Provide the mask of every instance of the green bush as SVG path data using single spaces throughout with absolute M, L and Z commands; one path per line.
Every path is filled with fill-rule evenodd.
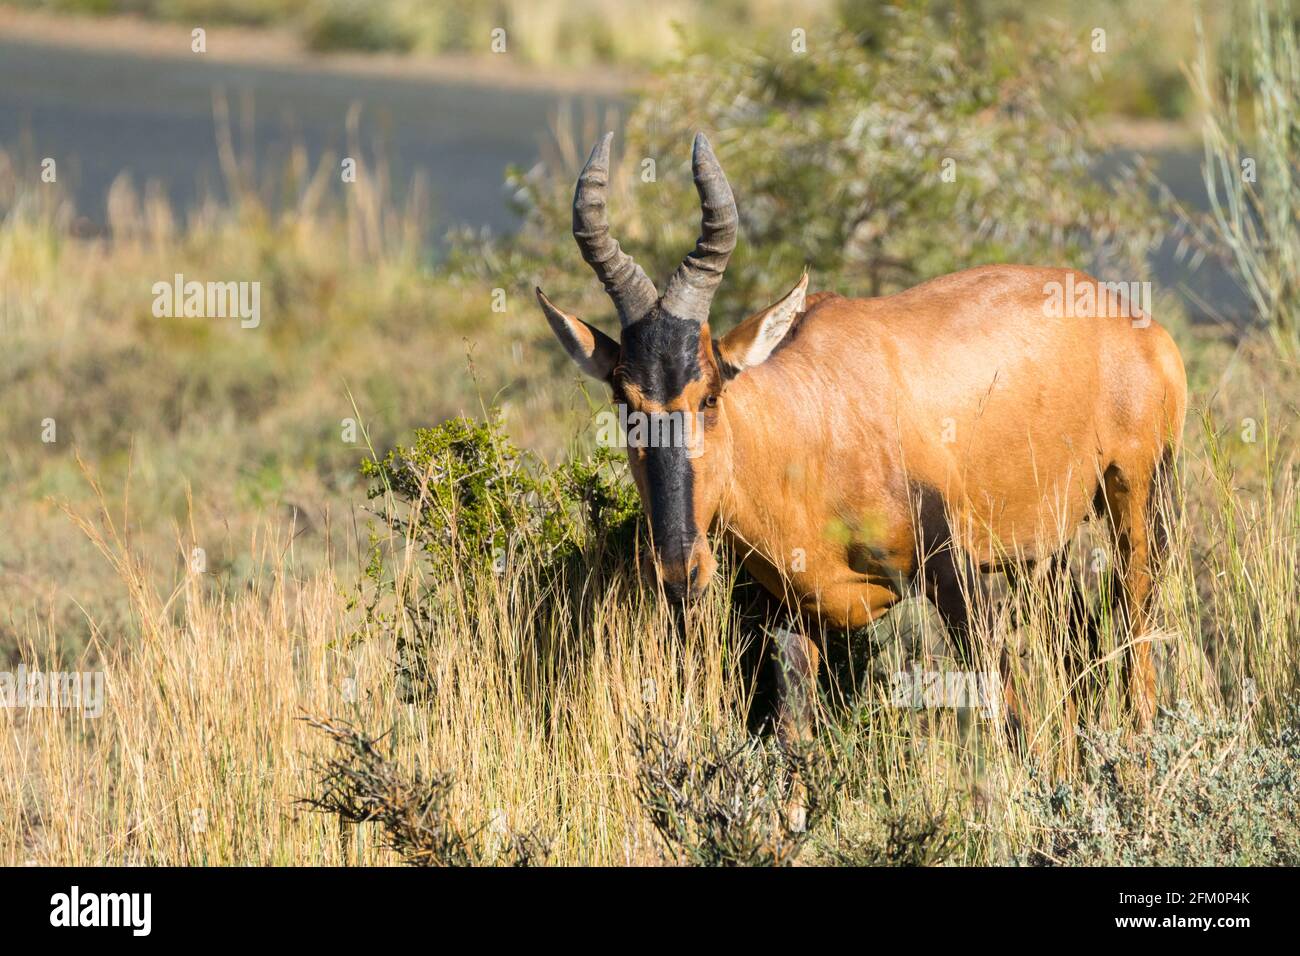
M 412 444 L 397 446 L 380 459 L 366 459 L 360 469 L 369 483 L 368 496 L 384 501 L 383 516 L 392 529 L 414 541 L 427 560 L 436 565 L 455 560 L 461 568 L 501 571 L 500 560 L 513 542 L 527 539 L 530 554 L 551 568 L 584 550 L 593 539 L 607 540 L 612 536 L 626 543 L 641 509 L 633 488 L 621 478 L 622 463 L 610 449 L 599 448 L 588 461 L 574 457 L 554 468 L 532 453 L 520 450 L 506 434 L 498 413 L 483 421 L 457 417 L 432 428 L 417 429 Z
M 322 51 L 350 50 L 407 52 L 413 48 L 417 39 L 414 32 L 404 26 L 388 7 L 375 5 L 362 0 L 325 0 L 308 7 L 304 20 L 304 32 L 307 45 L 312 49 Z
M 589 458 L 572 457 L 555 467 L 519 448 L 508 438 L 498 413 L 481 422 L 459 417 L 415 433 L 414 441 L 361 464 L 370 497 L 387 534 L 372 534 L 371 560 L 365 573 L 366 626 L 395 629 L 402 671 L 413 694 L 428 686 L 424 653 L 440 626 L 477 628 L 477 616 L 487 600 L 500 596 L 523 624 L 545 635 L 552 614 L 587 589 L 583 585 L 631 570 L 642 513 L 635 490 L 623 476 L 625 465 L 610 449 L 600 448 Z M 390 596 L 402 613 L 385 608 Z
M 1091 170 L 1099 154 L 1086 129 L 1057 98 L 1061 78 L 1076 68 L 1078 43 L 1049 37 L 1026 48 L 991 35 L 978 51 L 964 48 L 960 20 L 943 30 L 921 11 L 897 10 L 886 43 L 843 30 L 809 33 L 807 53 L 771 47 L 721 58 L 697 54 L 672 66 L 639 102 L 628 124 L 610 206 L 613 231 L 654 278 L 665 278 L 692 246 L 701 215 L 689 178 L 689 147 L 696 128 L 708 131 L 738 199 L 741 239 L 720 292 L 715 315 L 738 317 L 785 292 L 807 263 L 814 270 L 814 286 L 851 294 L 885 294 L 937 275 L 984 263 L 1011 262 L 1094 267 L 1106 277 L 1129 279 L 1145 274 L 1145 254 L 1159 238 L 1159 223 L 1142 192 L 1127 178 L 1100 185 Z M 513 181 L 530 226 L 524 238 L 540 259 L 577 269 L 568 236 L 574 169 L 555 176 L 536 170 Z

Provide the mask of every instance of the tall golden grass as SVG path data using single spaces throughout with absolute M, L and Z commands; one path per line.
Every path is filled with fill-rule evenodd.
M 70 240 L 68 207 L 6 192 L 6 163 L 0 160 L 0 323 L 7 340 L 0 375 L 10 385 L 3 435 L 0 646 L 11 669 L 103 671 L 109 692 L 102 717 L 44 708 L 0 708 L 0 864 L 374 864 L 400 861 L 373 825 L 351 826 L 303 805 L 333 744 L 302 717 L 346 719 L 378 736 L 397 768 L 450 775 L 453 817 L 479 842 L 536 828 L 557 864 L 655 864 L 679 859 L 660 842 L 640 798 L 633 728 L 648 722 L 684 729 L 688 748 L 717 735 L 739 734 L 755 692 L 726 586 L 716 586 L 679 644 L 654 593 L 617 565 L 549 584 L 538 547 L 521 541 L 510 572 L 459 588 L 456 567 L 427 567 L 417 547 L 378 518 L 373 527 L 402 581 L 428 585 L 440 599 L 436 628 L 417 635 L 406 615 L 378 627 L 356 605 L 370 538 L 356 466 L 365 448 L 339 441 L 339 419 L 362 417 L 376 448 L 388 447 L 409 427 L 500 401 L 521 444 L 553 450 L 572 443 L 589 407 L 523 295 L 496 314 L 489 280 L 432 273 L 421 260 L 413 211 L 394 215 L 378 193 L 351 193 L 338 211 L 300 156 L 291 201 L 276 213 L 246 185 L 232 209 L 208 204 L 183 225 L 159 202 L 118 187 L 112 240 Z M 1066 859 L 1041 841 L 1050 824 L 1032 797 L 1044 780 L 1075 793 L 1070 819 L 1086 820 L 1098 804 L 1070 711 L 1069 635 L 1053 595 L 1032 589 L 998 623 L 982 660 L 953 662 L 933 613 L 913 600 L 860 639 L 826 685 L 819 744 L 838 756 L 845 778 L 801 860 L 996 863 Z M 1154 609 L 1162 702 L 1233 726 L 1226 744 L 1193 741 L 1175 766 L 1144 768 L 1138 863 L 1171 842 L 1165 810 L 1184 790 L 1285 723 L 1300 673 L 1300 462 L 1294 430 L 1300 374 L 1260 342 L 1210 329 L 1177 329 L 1192 380 L 1194 404 L 1167 522 L 1172 534 Z M 996 670 L 991 649 L 1003 641 L 1016 650 L 1029 747 L 1024 754 L 975 711 L 894 707 L 889 680 L 903 668 Z M 281 292 L 276 327 L 250 339 L 235 329 L 148 317 L 149 285 L 179 269 L 223 277 L 256 275 Z M 1083 728 L 1130 735 L 1122 692 L 1122 634 L 1112 633 L 1094 661 L 1099 686 Z M 419 637 L 431 693 L 406 704 L 397 676 L 398 640 Z M 1077 575 L 1091 593 L 1102 536 L 1088 528 L 1075 546 Z M 560 610 L 525 621 L 542 589 L 563 584 L 574 598 Z M 516 287 L 531 284 L 533 265 L 511 261 L 508 250 L 491 264 Z M 38 424 L 48 414 L 60 420 L 60 442 L 41 444 Z M 232 154 L 225 159 L 232 186 L 252 180 Z M 206 574 L 189 569 L 194 546 L 211 555 Z
M 451 774 L 454 816 L 485 842 L 501 832 L 537 828 L 550 840 L 552 862 L 576 864 L 653 864 L 667 859 L 639 802 L 630 729 L 646 719 L 702 734 L 737 729 L 752 689 L 737 661 L 731 613 L 719 588 L 679 646 L 653 596 L 625 577 L 583 596 L 583 620 L 555 617 L 538 643 L 512 610 L 528 596 L 529 560 L 526 544 L 511 572 L 474 589 L 476 607 L 450 606 L 426 651 L 432 693 L 416 704 L 402 704 L 395 682 L 393 631 L 366 632 L 336 574 L 296 570 L 291 541 L 270 531 L 249 543 L 272 570 L 241 593 L 224 593 L 194 573 L 163 590 L 102 499 L 93 511 L 70 517 L 115 573 L 132 609 L 129 632 L 95 634 L 79 660 L 66 662 L 52 630 L 36 630 L 18 651 L 26 668 L 104 670 L 108 684 L 107 707 L 97 721 L 54 710 L 0 710 L 0 861 L 9 864 L 367 864 L 396 862 L 379 835 L 310 811 L 297 802 L 314 791 L 313 765 L 329 744 L 299 718 L 330 715 L 382 733 L 396 765 Z M 1279 452 L 1275 435 L 1235 451 L 1258 466 L 1248 487 L 1221 434 L 1192 436 L 1183 464 L 1156 616 L 1163 706 L 1185 700 L 1201 715 L 1239 720 L 1242 747 L 1280 718 L 1300 675 L 1300 489 L 1294 450 Z M 941 817 L 955 840 L 951 861 L 1003 863 L 1031 845 L 1040 821 L 1021 800 L 1036 772 L 1069 782 L 1081 773 L 1065 717 L 1069 680 L 1061 664 L 1069 637 L 1046 594 L 1029 594 L 1015 626 L 1004 616 L 998 634 L 1019 648 L 1030 754 L 1009 747 L 997 724 L 972 712 L 891 707 L 887 669 L 907 660 L 899 649 L 881 651 L 848 701 L 830 692 L 823 715 L 823 740 L 852 759 L 836 812 L 813 836 L 807 860 L 827 860 L 883 836 L 907 808 Z M 1123 696 L 1114 678 L 1097 701 L 1090 726 L 1126 727 Z M 403 575 L 426 575 L 410 542 L 394 541 Z M 882 645 L 906 639 L 896 617 L 872 637 Z M 913 606 L 922 631 L 936 623 Z

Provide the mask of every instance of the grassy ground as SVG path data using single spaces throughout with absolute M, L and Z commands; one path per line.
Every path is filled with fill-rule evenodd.
M 591 400 L 550 348 L 526 298 L 509 291 L 499 313 L 487 282 L 430 274 L 415 253 L 413 226 L 371 196 L 273 215 L 253 202 L 175 223 L 161 206 L 119 193 L 115 242 L 66 239 L 57 203 L 18 198 L 0 233 L 0 313 L 7 339 L 2 572 L 4 652 L 12 667 L 106 671 L 109 705 L 97 721 L 50 710 L 0 710 L 1 860 L 7 863 L 307 863 L 395 861 L 413 838 L 345 824 L 295 803 L 322 790 L 315 767 L 340 746 L 300 717 L 333 717 L 378 734 L 396 780 L 449 775 L 439 809 L 480 859 L 497 859 L 513 833 L 540 833 L 554 862 L 635 862 L 706 858 L 726 841 L 705 831 L 708 791 L 682 805 L 678 842 L 662 842 L 644 805 L 662 794 L 647 768 L 672 758 L 688 769 L 714 757 L 741 775 L 771 759 L 761 750 L 729 751 L 752 693 L 734 609 L 719 588 L 685 648 L 673 643 L 659 609 L 619 554 L 597 555 L 586 572 L 552 580 L 541 545 L 520 544 L 508 576 L 487 574 L 474 588 L 424 557 L 381 517 L 368 526 L 359 460 L 400 440 L 410 426 L 503 403 L 506 433 L 555 457 L 582 443 Z M 1114 661 L 1106 662 L 1092 750 L 1064 730 L 1063 626 L 1031 601 L 1010 636 L 1023 653 L 1033 754 L 1024 760 L 972 712 L 888 707 L 890 673 L 908 660 L 938 668 L 944 640 L 922 605 L 910 604 L 857 650 L 858 678 L 829 684 L 823 744 L 842 769 L 801 859 L 917 862 L 1294 861 L 1297 846 L 1274 802 L 1287 745 L 1268 736 L 1288 722 L 1300 648 L 1300 498 L 1294 430 L 1298 377 L 1260 338 L 1235 341 L 1210 329 L 1180 330 L 1195 395 L 1158 618 L 1163 705 L 1184 716 L 1166 718 L 1164 763 L 1128 759 Z M 219 320 L 154 320 L 148 291 L 158 276 L 197 271 L 270 276 L 268 318 L 258 332 Z M 422 581 L 434 623 L 364 614 L 372 593 L 357 586 L 372 549 L 368 527 L 376 528 L 391 578 Z M 760 847 L 779 845 L 781 832 L 764 794 L 741 788 L 756 805 L 738 826 Z M 395 665 L 416 641 L 427 666 L 425 697 L 406 705 Z M 636 736 L 664 726 L 685 729 L 683 739 Z M 364 423 L 355 444 L 342 439 L 346 418 Z M 203 574 L 188 567 L 194 546 L 208 554 Z M 1086 580 L 1093 541 L 1075 548 Z M 41 441 L 43 419 L 56 420 L 57 441 Z M 456 560 L 472 576 L 474 552 Z
M 635 570 L 634 538 L 590 510 L 594 500 L 622 516 L 628 488 L 592 459 L 592 413 L 606 397 L 586 392 L 537 313 L 529 291 L 538 283 L 592 318 L 609 314 L 570 246 L 562 200 L 573 178 L 515 183 L 534 197 L 529 229 L 514 243 L 462 246 L 437 269 L 426 260 L 422 210 L 391 208 L 381 180 L 342 185 L 299 155 L 281 172 L 285 205 L 270 209 L 229 170 L 236 203 L 181 214 L 121 182 L 110 201 L 112 239 L 71 239 L 72 209 L 34 171 L 0 155 L 0 376 L 7 404 L 0 426 L 0 649 L 6 669 L 103 671 L 108 687 L 102 716 L 39 708 L 0 708 L 0 863 L 805 862 L 1028 864 L 1300 863 L 1294 803 L 1300 741 L 1295 704 L 1300 665 L 1300 371 L 1267 334 L 1187 325 L 1168 294 L 1155 307 L 1183 350 L 1193 393 L 1155 619 L 1162 716 L 1155 736 L 1135 736 L 1122 707 L 1121 634 L 1108 624 L 1083 714 L 1072 715 L 1063 660 L 1071 640 L 1052 595 L 1032 592 L 1000 617 L 993 638 L 1015 648 L 1029 747 L 1021 754 L 976 710 L 896 706 L 892 684 L 899 670 L 994 669 L 988 660 L 953 662 L 932 611 L 912 600 L 834 656 L 816 747 L 804 755 L 818 810 L 807 833 L 790 832 L 780 814 L 779 759 L 745 724 L 765 707 L 743 577 L 729 564 L 680 644 Z M 843 204 L 783 231 L 781 201 L 835 180 L 850 197 L 895 184 L 894 228 L 827 242 L 820 282 L 860 284 L 874 262 L 932 271 L 991 257 L 1078 263 L 1078 226 L 1109 226 L 1117 204 L 1081 185 L 1075 127 L 1019 93 L 1016 110 L 988 110 L 1007 90 L 942 84 L 960 55 L 913 57 L 908 48 L 865 53 L 846 48 L 802 69 L 784 60 L 722 76 L 703 105 L 690 67 L 629 124 L 630 158 L 667 155 L 656 140 L 687 141 L 672 124 L 728 130 L 728 172 L 757 213 L 719 303 L 728 316 L 779 287 L 809 241 L 856 233 L 857 209 Z M 842 125 L 826 79 L 848 85 L 885 128 L 913 129 L 912 90 L 943 92 L 962 148 L 993 157 L 989 182 L 1005 182 L 1002 154 L 1026 167 L 1011 200 L 1003 187 L 947 193 L 921 182 L 908 143 L 941 142 L 930 126 L 890 144 L 811 151 L 805 138 Z M 154 317 L 151 287 L 180 271 L 190 278 L 260 280 L 263 322 Z M 617 175 L 618 223 L 658 272 L 686 247 L 693 221 L 622 170 Z M 1091 527 L 1074 546 L 1077 579 L 1093 599 L 1109 554 Z M 482 423 L 497 408 L 500 428 L 448 425 L 412 439 L 413 429 L 461 415 Z M 762 102 L 799 121 L 776 125 L 726 104 Z M 663 161 L 661 179 L 675 197 L 689 197 L 679 167 Z M 789 167 L 827 168 L 793 183 Z M 1050 140 L 1044 155 L 1018 145 Z

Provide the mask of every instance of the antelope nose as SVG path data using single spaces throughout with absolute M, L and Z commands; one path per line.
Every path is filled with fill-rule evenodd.
M 692 560 L 691 565 L 687 567 L 684 580 L 663 575 L 661 579 L 665 595 L 672 604 L 680 604 L 688 598 L 693 599 L 699 596 L 702 590 L 698 585 L 699 575 L 699 568 L 697 563 Z
M 708 551 L 707 546 L 698 537 L 686 536 L 674 541 L 657 555 L 659 578 L 667 598 L 674 603 L 698 596 L 707 577 L 702 571 Z
M 685 600 L 686 594 L 686 587 L 682 583 L 663 579 L 662 584 L 665 596 L 671 605 L 679 605 Z

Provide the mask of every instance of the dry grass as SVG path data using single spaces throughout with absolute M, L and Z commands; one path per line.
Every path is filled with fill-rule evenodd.
M 87 538 L 114 569 L 130 605 L 130 630 L 94 636 L 74 668 L 106 671 L 109 703 L 97 721 L 51 710 L 0 710 L 0 771 L 3 863 L 307 864 L 399 862 L 383 833 L 308 811 L 298 801 L 319 794 L 316 767 L 330 756 L 330 742 L 300 718 L 332 716 L 381 734 L 392 781 L 439 782 L 440 808 L 479 861 L 496 861 L 511 833 L 536 833 L 556 863 L 662 863 L 666 858 L 644 804 L 645 764 L 637 765 L 636 724 L 682 730 L 687 763 L 719 752 L 712 735 L 744 738 L 741 718 L 751 693 L 724 596 L 717 594 L 679 647 L 653 598 L 620 576 L 581 594 L 578 616 L 543 622 L 544 645 L 515 609 L 538 598 L 526 551 L 519 569 L 474 591 L 476 606 L 449 609 L 426 648 L 431 694 L 403 705 L 395 683 L 393 629 L 357 630 L 360 617 L 330 574 L 297 572 L 281 538 L 256 539 L 250 548 L 271 571 L 233 596 L 196 574 L 163 591 L 104 509 L 76 519 Z M 823 744 L 847 770 L 830 812 L 814 830 L 807 860 L 926 861 L 933 845 L 954 862 L 1004 862 L 1033 845 L 1045 822 L 1024 797 L 1042 776 L 1080 788 L 1087 782 L 1062 724 L 1067 681 L 1060 664 L 1066 633 L 1031 600 L 1016 636 L 1022 646 L 1031 751 L 1026 758 L 1007 746 L 996 725 L 962 710 L 913 711 L 889 706 L 886 674 L 860 681 L 851 699 L 828 698 Z M 1295 454 L 1273 461 L 1249 488 L 1236 483 L 1223 444 L 1194 439 L 1183 478 L 1184 495 L 1159 606 L 1163 704 L 1184 700 L 1206 718 L 1239 721 L 1238 749 L 1261 737 L 1295 694 L 1300 636 L 1299 487 Z M 44 631 L 20 648 L 29 670 L 63 660 L 56 632 Z M 1090 727 L 1124 729 L 1122 698 L 1104 693 Z M 425 575 L 416 551 L 398 542 L 402 574 Z M 1147 791 L 1152 826 L 1159 828 L 1162 793 Z M 863 669 L 894 666 L 882 650 Z M 1239 446 L 1238 466 L 1264 449 Z M 912 648 L 921 666 L 943 666 Z M 872 638 L 888 643 L 888 626 Z
M 352 411 L 347 389 L 282 358 L 319 332 L 320 361 L 340 370 L 367 356 L 411 362 L 412 317 L 448 302 L 484 346 L 467 372 L 463 358 L 428 350 L 443 375 L 403 375 L 401 398 L 384 406 L 388 378 L 371 378 L 356 397 L 363 409 L 386 408 L 370 436 L 385 448 L 402 408 L 427 407 L 433 419 L 519 375 L 510 340 L 545 332 L 521 310 L 495 316 L 481 290 L 428 278 L 374 229 L 366 240 L 364 208 L 345 213 L 352 227 L 332 232 L 323 213 L 263 220 L 255 203 L 244 219 L 199 220 L 180 244 L 218 273 L 255 243 L 280 241 L 272 272 L 291 285 L 326 276 L 352 308 L 383 289 L 356 317 L 323 324 L 292 295 L 285 338 L 240 339 L 228 330 L 179 330 L 132 320 L 145 300 L 132 290 L 167 261 L 145 227 L 117 244 L 76 244 L 59 235 L 49 212 L 10 217 L 0 234 L 1 316 L 14 334 L 5 374 L 30 386 L 16 391 L 8 450 L 7 654 L 10 668 L 104 671 L 109 699 L 99 719 L 48 709 L 0 709 L 0 863 L 395 864 L 413 855 L 382 821 L 409 821 L 396 832 L 429 833 L 431 807 L 474 862 L 506 862 L 513 837 L 534 834 L 547 862 L 656 864 L 686 858 L 724 861 L 732 848 L 770 848 L 771 815 L 743 807 L 697 814 L 681 833 L 696 851 L 667 853 L 647 804 L 634 727 L 675 727 L 678 768 L 717 766 L 746 794 L 766 749 L 746 744 L 745 717 L 757 693 L 726 587 L 717 587 L 681 646 L 655 599 L 629 574 L 626 554 L 596 555 L 590 574 L 554 581 L 538 543 L 520 542 L 507 575 L 490 575 L 467 589 L 460 566 L 429 566 L 416 546 L 381 521 L 376 527 L 397 576 L 440 602 L 431 630 L 402 615 L 389 627 L 364 616 L 354 590 L 369 552 L 364 515 L 345 527 L 323 513 L 361 498 L 354 470 L 364 444 L 336 445 L 336 416 Z M 1033 795 L 1070 787 L 1072 820 L 1089 821 L 1106 799 L 1080 758 L 1066 707 L 1070 679 L 1061 663 L 1071 640 L 1050 594 L 1029 594 L 1014 630 L 1005 616 L 995 636 L 1019 647 L 1030 749 L 1022 755 L 977 711 L 890 706 L 890 675 L 903 668 L 996 670 L 991 661 L 953 662 L 932 612 L 911 600 L 843 654 L 827 694 L 820 744 L 843 772 L 798 858 L 801 862 L 978 863 L 1052 860 L 1061 825 Z M 1300 392 L 1296 370 L 1254 339 L 1235 345 L 1203 332 L 1183 338 L 1195 395 L 1156 621 L 1163 705 L 1185 701 L 1205 719 L 1237 722 L 1228 744 L 1191 742 L 1198 752 L 1246 753 L 1284 720 L 1300 674 L 1300 487 L 1294 426 Z M 545 373 L 517 381 L 507 427 L 526 444 L 557 448 L 587 404 L 569 376 Z M 300 801 L 323 796 L 319 772 L 351 738 L 315 732 L 305 718 L 349 722 L 366 741 L 382 736 L 383 763 L 367 772 L 379 790 L 342 791 L 383 813 L 358 826 L 358 804 L 326 804 L 342 814 L 314 813 Z M 1188 772 L 1214 774 L 1216 761 L 1184 763 L 1168 786 L 1153 767 L 1139 817 L 1114 832 L 1151 846 L 1200 847 L 1184 815 L 1179 841 L 1163 833 L 1162 801 L 1185 800 Z M 1117 634 L 1096 669 L 1100 691 L 1088 726 L 1126 738 Z M 158 414 L 150 388 L 200 375 L 211 395 L 177 424 Z M 244 495 L 242 460 L 268 454 L 296 434 L 309 468 L 271 458 L 281 483 Z M 71 422 L 78 441 L 43 448 L 27 423 L 66 400 L 90 402 Z M 431 692 L 407 704 L 396 665 L 402 640 L 418 647 Z M 59 376 L 78 355 L 95 356 L 103 371 L 78 394 L 59 398 Z M 234 416 L 226 408 L 245 386 L 233 354 L 272 367 Z M 135 424 L 137 447 L 124 446 L 93 405 L 114 401 Z M 151 379 L 115 359 L 166 336 Z M 1106 544 L 1090 529 L 1075 547 L 1081 580 L 1094 593 L 1093 550 Z M 207 573 L 188 572 L 192 547 L 209 549 Z M 105 487 L 86 482 L 68 445 L 87 449 L 87 472 Z M 283 509 L 317 487 L 319 507 Z M 1255 807 L 1250 791 L 1222 798 Z M 711 837 L 697 823 L 722 820 Z
M 817 743 L 836 769 L 808 838 L 791 839 L 770 811 L 770 746 L 750 740 L 745 718 L 765 706 L 746 651 L 756 641 L 730 597 L 728 565 L 681 643 L 625 553 L 600 553 L 557 576 L 543 541 L 517 541 L 505 575 L 473 571 L 483 554 L 435 562 L 392 521 L 372 528 L 396 595 L 420 595 L 428 614 L 367 615 L 356 589 L 372 553 L 357 465 L 367 446 L 385 451 L 416 425 L 500 403 L 508 432 L 525 448 L 585 447 L 590 406 L 524 293 L 548 266 L 489 247 L 477 272 L 432 272 L 421 259 L 418 210 L 391 210 L 379 188 L 340 195 L 298 156 L 283 206 L 272 209 L 248 184 L 256 178 L 230 154 L 226 175 L 242 192 L 235 208 L 205 206 L 187 221 L 122 184 L 114 196 L 114 241 L 69 239 L 71 212 L 54 194 L 20 195 L 0 156 L 0 370 L 8 402 L 1 428 L 0 648 L 9 669 L 103 671 L 108 693 L 102 717 L 44 708 L 0 708 L 0 863 L 297 864 L 514 863 L 524 834 L 532 861 L 565 864 L 774 861 L 892 863 L 1296 862 L 1297 845 L 1275 797 L 1296 782 L 1271 731 L 1287 727 L 1300 673 L 1300 373 L 1261 342 L 1173 324 L 1188 363 L 1194 397 L 1155 619 L 1163 706 L 1186 708 L 1214 732 L 1166 723 L 1156 741 L 1134 738 L 1123 709 L 1121 634 L 1106 630 L 1085 729 L 1106 747 L 1080 749 L 1068 707 L 1072 679 L 1062 663 L 1072 643 L 1055 595 L 1033 590 L 990 636 L 1016 647 L 1029 746 L 1023 754 L 974 709 L 896 707 L 890 678 L 902 669 L 997 671 L 991 655 L 955 662 L 928 607 L 912 600 L 833 656 Z M 177 271 L 224 279 L 260 278 L 279 313 L 255 335 L 207 321 L 152 319 L 147 289 Z M 1101 536 L 1088 528 L 1075 547 L 1077 577 L 1094 597 Z M 422 692 L 411 695 L 397 663 L 418 647 Z M 1094 753 L 1116 754 L 1128 777 L 1112 787 Z M 653 813 L 658 799 L 681 817 L 666 841 Z M 339 438 L 346 417 L 364 425 L 356 444 Z M 44 417 L 59 421 L 59 442 L 39 441 Z M 673 728 L 648 748 L 636 728 Z M 189 569 L 193 547 L 206 549 L 206 571 Z M 492 311 L 496 284 L 508 290 L 506 312 Z M 566 235 L 564 275 L 575 275 Z
M 557 681 L 546 720 L 515 670 L 498 662 L 528 659 L 508 623 L 484 607 L 483 629 L 451 634 L 428 663 L 443 691 L 425 707 L 401 705 L 395 684 L 394 645 L 382 638 L 351 640 L 347 597 L 326 576 L 296 581 L 282 569 L 237 598 L 221 595 L 196 574 L 167 596 L 153 590 L 144 571 L 100 521 L 84 527 L 122 576 L 138 631 L 130 635 L 96 635 L 77 668 L 107 672 L 108 706 L 96 722 L 52 710 L 0 710 L 0 752 L 6 825 L 0 856 L 5 863 L 306 864 L 392 862 L 363 831 L 348 852 L 334 821 L 296 806 L 314 787 L 313 763 L 327 743 L 298 718 L 311 714 L 346 716 L 361 726 L 388 730 L 393 759 L 406 768 L 427 767 L 454 779 L 454 814 L 470 832 L 485 820 L 504 820 L 513 830 L 542 826 L 560 862 L 645 862 L 654 859 L 653 842 L 640 819 L 629 778 L 626 715 L 640 712 L 651 680 L 665 717 L 689 709 L 723 720 L 725 694 L 718 655 L 688 650 L 708 663 L 692 676 L 689 691 L 677 677 L 676 648 L 636 639 L 631 617 L 612 607 L 584 650 L 585 672 Z M 28 669 L 46 667 L 60 655 L 49 645 L 21 649 Z M 260 549 L 270 559 L 283 542 L 266 541 Z

